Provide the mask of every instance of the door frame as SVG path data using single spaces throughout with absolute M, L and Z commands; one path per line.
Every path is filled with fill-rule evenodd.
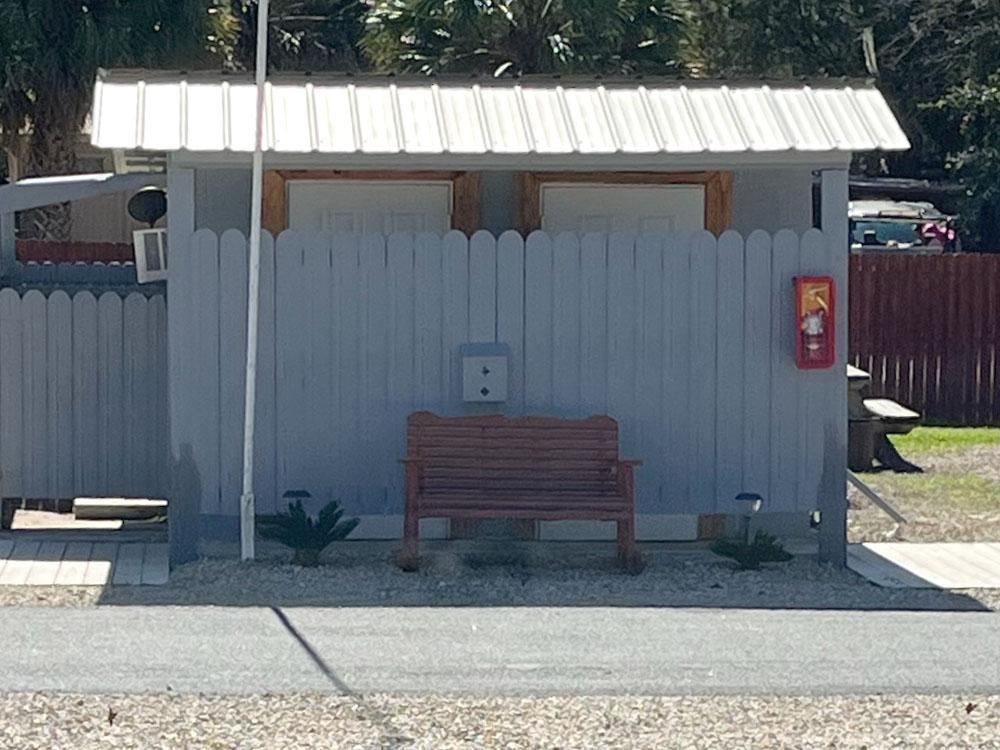
M 519 175 L 519 228 L 524 235 L 541 228 L 542 219 L 541 200 L 542 187 L 545 183 L 626 185 L 631 184 L 660 185 L 702 185 L 705 189 L 705 208 L 704 227 L 717 236 L 730 228 L 732 220 L 732 191 L 733 173 L 728 171 L 705 171 L 701 172 L 524 172 Z
M 276 237 L 282 231 L 288 228 L 288 210 L 289 206 L 288 181 L 324 180 L 399 181 L 451 182 L 452 189 L 451 228 L 471 235 L 480 228 L 480 176 L 479 172 L 453 171 L 410 171 L 320 170 L 265 170 L 263 177 L 262 227 Z

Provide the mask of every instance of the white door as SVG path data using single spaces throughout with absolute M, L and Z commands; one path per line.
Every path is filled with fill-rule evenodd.
M 564 231 L 578 232 L 611 231 L 651 232 L 696 230 L 704 228 L 705 190 L 701 185 L 552 184 L 542 184 L 541 194 L 542 229 L 552 233 Z
M 302 180 L 288 182 L 288 209 L 289 229 L 369 233 L 416 232 L 422 231 L 445 232 L 451 228 L 451 182 L 370 181 L 352 180 Z

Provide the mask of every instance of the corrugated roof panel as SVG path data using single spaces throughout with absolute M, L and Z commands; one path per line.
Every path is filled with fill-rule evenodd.
M 383 86 L 357 86 L 355 90 L 356 108 L 361 139 L 361 150 L 367 153 L 394 153 L 402 150 L 390 88 Z
M 102 82 L 94 93 L 100 95 L 100 105 L 95 111 L 92 139 L 99 137 L 101 142 L 109 144 L 107 148 L 122 148 L 129 149 L 141 147 L 137 134 L 139 87 L 135 83 L 121 84 Z
M 229 85 L 228 107 L 229 115 L 229 149 L 236 151 L 253 151 L 256 127 L 256 94 L 255 87 L 249 84 Z M 270 137 L 270 118 L 265 111 L 264 124 L 264 136 L 263 141 L 269 149 L 272 148 Z
M 866 150 L 876 148 L 878 144 L 865 126 L 863 119 L 855 108 L 851 97 L 841 90 L 827 89 L 814 89 L 812 95 L 813 103 L 838 149 L 849 150 Z
M 663 149 L 670 153 L 692 153 L 706 150 L 706 146 L 701 137 L 691 112 L 688 108 L 683 91 L 677 88 L 667 89 L 648 88 L 648 98 L 656 127 L 663 142 Z
M 706 148 L 714 152 L 732 152 L 752 150 L 752 144 L 748 143 L 741 130 L 741 125 L 729 103 L 726 90 L 720 87 L 688 89 L 688 98 Z
M 534 151 L 541 153 L 570 153 L 577 149 L 571 136 L 566 116 L 559 101 L 558 91 L 528 87 L 522 89 L 524 105 L 534 144 Z
M 661 82 L 630 86 L 618 81 L 607 83 L 532 79 L 530 83 L 500 82 L 424 82 L 371 77 L 325 79 L 311 76 L 296 80 L 278 76 L 268 84 L 264 125 L 264 148 L 285 153 L 323 153 L 504 154 L 524 155 L 778 152 L 782 151 L 819 152 L 909 148 L 909 143 L 881 94 L 874 88 L 745 85 Z M 133 74 L 102 74 L 95 87 L 91 142 L 102 148 L 248 152 L 253 150 L 256 94 L 252 81 L 155 76 L 150 82 Z
M 487 134 L 492 145 L 492 151 L 498 153 L 529 153 L 534 150 L 525 129 L 526 123 L 520 109 L 515 89 L 490 86 L 485 86 L 480 89 Z
M 870 130 L 876 137 L 881 148 L 888 149 L 904 150 L 910 148 L 910 143 L 881 93 L 876 89 L 849 89 L 845 94 L 852 96 Z
M 314 151 L 314 146 L 311 129 L 312 120 L 308 98 L 310 91 L 304 86 L 270 85 L 269 92 L 270 120 L 274 127 L 273 149 L 280 152 L 303 153 Z
M 607 88 L 606 95 L 608 107 L 622 151 L 630 153 L 652 153 L 660 151 L 660 147 L 656 132 L 643 102 L 642 90 L 618 88 Z
M 144 88 L 142 100 L 142 129 L 141 138 L 143 142 L 150 140 L 165 144 L 165 150 L 178 150 L 183 142 L 181 129 L 183 121 L 182 112 L 182 83 L 148 83 Z
M 827 151 L 836 148 L 817 111 L 811 103 L 807 89 L 779 89 L 774 91 L 774 102 L 797 149 L 804 151 Z
M 602 101 L 602 89 L 567 88 L 564 92 L 565 103 L 574 132 L 577 148 L 582 153 L 614 153 L 617 149 L 617 134 L 612 129 Z
M 186 121 L 185 125 L 186 147 L 194 151 L 221 151 L 226 149 L 225 109 L 223 105 L 225 89 L 217 85 L 199 84 L 189 83 L 186 88 Z
M 770 151 L 787 150 L 793 145 L 786 136 L 771 102 L 770 89 L 766 88 L 743 89 L 737 88 L 730 90 L 730 97 L 743 130 L 753 150 L 760 151 Z
M 476 103 L 476 87 L 440 87 L 438 91 L 441 108 L 441 114 L 445 130 L 445 138 L 448 152 L 456 153 L 482 154 L 488 151 L 489 147 Z
M 409 153 L 440 153 L 445 149 L 434 100 L 434 87 L 419 87 L 401 86 L 397 90 L 403 132 L 404 150 Z
M 347 86 L 314 86 L 313 91 L 314 114 L 316 125 L 317 147 L 319 151 L 329 153 L 350 153 L 359 149 L 355 141 L 351 104 Z

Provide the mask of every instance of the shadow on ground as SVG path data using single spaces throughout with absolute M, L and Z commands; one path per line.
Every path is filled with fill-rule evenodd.
M 696 545 L 645 545 L 646 571 L 634 577 L 621 572 L 615 564 L 614 544 L 544 543 L 478 540 L 474 542 L 428 542 L 423 546 L 420 571 L 406 574 L 393 564 L 394 544 L 346 543 L 324 557 L 324 564 L 313 569 L 290 566 L 280 553 L 265 553 L 270 558 L 250 563 L 224 558 L 206 558 L 174 569 L 168 586 L 107 586 L 97 600 L 98 605 L 215 605 L 219 606 L 422 607 L 457 606 L 494 607 L 542 606 L 565 607 L 684 607 L 786 609 L 989 611 L 997 606 L 988 593 L 879 588 L 852 572 L 818 564 L 811 555 L 799 555 L 791 563 L 771 565 L 759 571 L 736 571 L 727 561 Z

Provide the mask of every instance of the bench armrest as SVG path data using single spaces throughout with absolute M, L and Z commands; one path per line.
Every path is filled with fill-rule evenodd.
M 620 459 L 618 462 L 620 466 L 625 466 L 638 467 L 643 465 L 643 460 L 627 459 Z

